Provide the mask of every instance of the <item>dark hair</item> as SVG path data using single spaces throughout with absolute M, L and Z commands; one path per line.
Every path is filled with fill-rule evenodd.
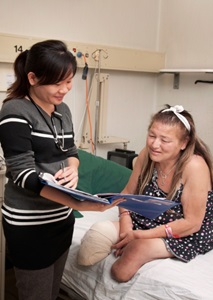
M 74 76 L 76 72 L 77 68 L 77 64 L 76 59 L 68 49 L 66 45 L 62 41 L 56 40 L 48 40 L 40 42 L 33 45 L 30 49 L 23 52 L 19 54 L 14 63 L 14 70 L 16 79 L 14 83 L 8 88 L 7 93 L 8 95 L 5 101 L 14 98 L 22 98 L 29 94 L 29 90 L 30 86 L 27 76 L 28 72 L 33 72 L 38 80 L 38 85 L 45 85 L 54 84 L 59 82 L 63 80 L 72 74 Z
M 175 171 L 172 182 L 170 191 L 168 194 L 168 198 L 172 198 L 175 193 L 177 184 L 181 178 L 184 168 L 190 157 L 194 154 L 201 156 L 206 162 L 210 172 L 211 183 L 213 187 L 213 167 L 212 156 L 210 151 L 207 145 L 197 136 L 194 121 L 192 115 L 188 111 L 184 110 L 180 113 L 187 119 L 190 125 L 190 132 L 181 121 L 172 111 L 162 112 L 166 108 L 170 108 L 171 106 L 167 104 L 164 109 L 161 110 L 152 116 L 148 129 L 150 129 L 154 122 L 159 122 L 163 124 L 167 124 L 171 126 L 178 126 L 181 130 L 181 140 L 187 140 L 187 145 L 185 149 L 180 152 L 179 158 L 176 164 Z M 140 175 L 141 185 L 140 192 L 142 192 L 147 184 L 150 180 L 152 176 L 154 167 L 154 162 L 150 158 L 146 149 L 145 161 L 141 171 L 141 177 Z

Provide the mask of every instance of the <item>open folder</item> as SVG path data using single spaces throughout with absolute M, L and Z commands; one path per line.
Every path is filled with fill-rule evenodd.
M 59 185 L 57 181 L 51 174 L 47 173 L 40 173 L 39 177 L 42 183 L 49 186 L 57 189 L 68 194 L 72 197 L 78 200 L 82 201 L 86 200 L 104 203 L 105 204 L 109 204 L 113 202 L 113 200 L 122 198 L 126 200 L 117 205 L 130 211 L 135 212 L 148 218 L 153 219 L 157 217 L 164 212 L 179 204 L 173 201 L 169 200 L 165 198 L 155 197 L 144 195 L 125 194 L 115 193 L 102 193 L 94 195 L 75 189 L 64 187 L 63 185 Z

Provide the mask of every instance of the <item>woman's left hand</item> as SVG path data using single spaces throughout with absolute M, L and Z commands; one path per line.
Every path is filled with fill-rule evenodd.
M 57 180 L 60 185 L 64 185 L 66 187 L 75 189 L 77 187 L 78 181 L 78 170 L 77 168 L 72 166 L 68 166 L 63 169 L 60 169 L 54 176 L 56 180 Z

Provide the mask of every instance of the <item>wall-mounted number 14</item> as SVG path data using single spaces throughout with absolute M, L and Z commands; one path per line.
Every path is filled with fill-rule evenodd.
M 20 45 L 16 45 L 14 46 L 16 54 L 18 52 L 23 52 L 23 48 L 22 45 L 18 46 Z

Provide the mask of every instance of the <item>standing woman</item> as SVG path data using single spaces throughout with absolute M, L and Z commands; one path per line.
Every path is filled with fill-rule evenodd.
M 41 183 L 38 176 L 40 172 L 47 172 L 53 174 L 60 184 L 65 184 L 65 186 L 75 188 L 78 182 L 78 167 L 79 163 L 77 149 L 74 143 L 74 136 L 71 112 L 68 107 L 63 101 L 64 97 L 72 88 L 72 80 L 76 72 L 77 65 L 74 57 L 63 42 L 55 40 L 47 40 L 33 45 L 30 50 L 26 50 L 18 56 L 14 64 L 14 68 L 16 79 L 8 90 L 7 97 L 4 101 L 0 115 L 0 140 L 3 150 L 7 168 L 6 173 L 8 181 L 5 187 L 4 201 L 2 209 L 3 217 L 3 226 L 9 255 L 15 268 L 16 282 L 20 300 L 52 300 L 57 298 L 64 266 L 71 243 L 75 221 L 72 209 L 102 211 L 117 204 L 107 206 L 86 201 L 80 202 L 61 192 Z

